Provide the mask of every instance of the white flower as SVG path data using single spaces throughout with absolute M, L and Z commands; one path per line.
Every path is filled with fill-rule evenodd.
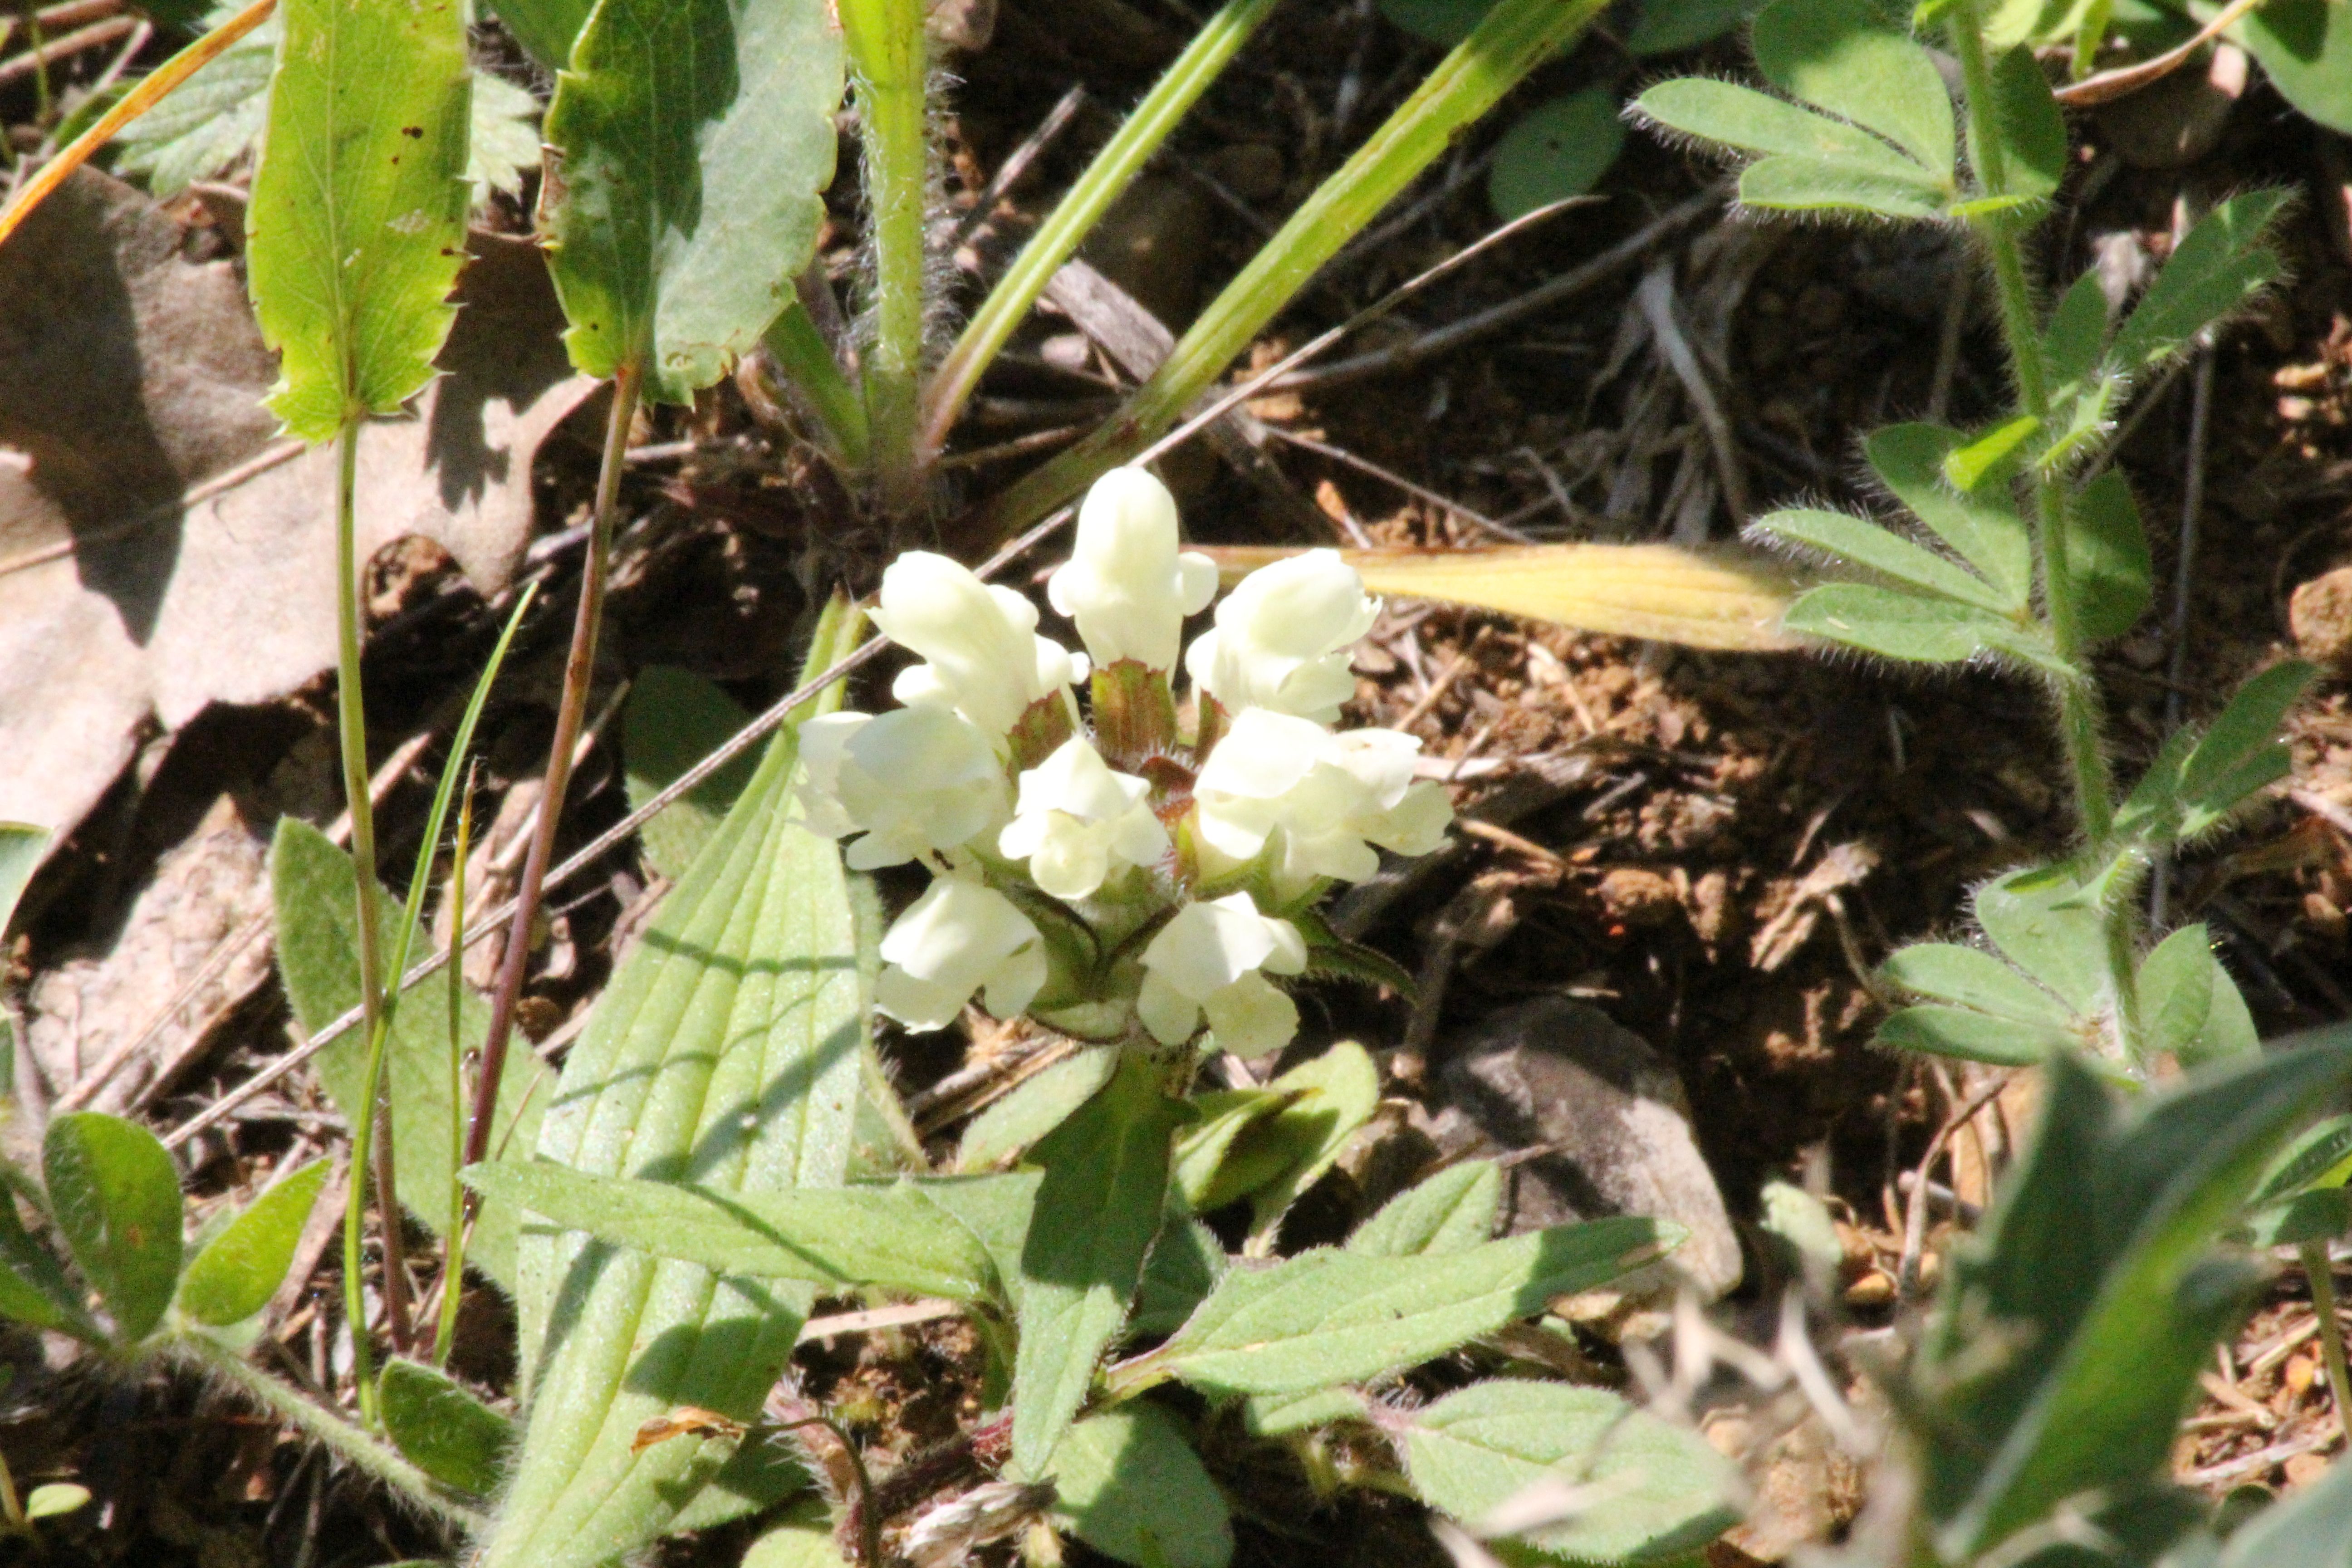
M 1071 559 L 1048 579 L 1047 596 L 1055 610 L 1073 620 L 1096 668 L 1131 658 L 1163 673 L 1176 665 L 1182 620 L 1204 608 L 1215 593 L 1216 569 L 1208 556 L 1179 550 L 1178 515 L 1173 499 L 1159 480 L 1141 468 L 1115 468 L 1097 479 L 1081 505 Z
M 1085 739 L 1076 737 L 1064 743 L 1041 764 L 1020 774 L 1017 813 L 999 836 L 998 851 L 1010 858 L 1028 859 L 1032 879 L 1045 892 L 1065 900 L 1085 899 L 1099 889 L 1116 861 L 1131 867 L 1154 864 L 1170 846 L 1167 834 L 1150 808 L 1147 781 L 1111 770 Z
M 859 871 L 890 866 L 961 845 L 1004 822 L 1011 802 L 1003 766 L 988 734 L 945 707 L 908 707 L 877 716 L 845 711 L 809 720 L 800 727 L 800 756 L 807 773 L 800 791 L 812 830 L 834 837 L 863 832 L 846 849 L 846 864 Z
M 929 661 L 902 671 L 892 689 L 903 703 L 950 707 L 996 738 L 1003 738 L 1034 702 L 1066 689 L 1086 671 L 1061 645 L 1035 634 L 1038 613 L 1033 603 L 1009 589 L 987 584 L 959 563 L 931 552 L 908 552 L 886 569 L 873 621 L 886 636 Z
M 1231 713 L 1254 706 L 1322 722 L 1333 721 L 1354 689 L 1349 652 L 1376 620 L 1380 605 L 1365 595 L 1360 575 L 1333 551 L 1323 548 L 1272 564 L 1248 574 L 1218 607 L 1213 628 L 1195 640 L 1186 654 L 1185 666 L 1198 686 Z
M 1258 856 L 1276 829 L 1281 829 L 1281 859 L 1276 869 L 1278 894 L 1291 897 L 1322 876 L 1360 882 L 1379 868 L 1373 844 L 1415 857 L 1440 846 L 1453 813 L 1442 786 L 1412 779 L 1419 740 L 1393 731 L 1368 730 L 1332 734 L 1310 721 L 1261 709 L 1246 709 L 1237 714 L 1198 774 L 1194 791 L 1198 838 L 1208 852 L 1203 867 L 1213 874 Z
M 1242 891 L 1216 900 L 1187 904 L 1154 937 L 1140 960 L 1146 973 L 1137 1005 L 1138 1016 L 1154 1037 L 1166 1046 L 1179 1045 L 1192 1037 L 1204 1016 L 1221 1047 L 1238 1057 L 1253 1058 L 1285 1046 L 1296 1032 L 1298 1017 L 1295 1004 L 1265 978 L 1265 973 L 1297 974 L 1304 971 L 1307 954 L 1303 940 L 1291 922 L 1261 915 L 1248 894 Z
M 887 965 L 877 984 L 876 1005 L 913 1030 L 934 1030 L 951 1024 L 976 990 L 984 990 L 989 1011 L 1002 1018 L 1014 1017 L 1028 1006 L 1046 980 L 1047 963 L 1038 931 L 1006 896 L 980 883 L 942 876 L 895 922 L 878 947 Z

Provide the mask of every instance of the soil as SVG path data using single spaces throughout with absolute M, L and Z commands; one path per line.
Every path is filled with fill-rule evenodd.
M 1402 727 L 1448 766 L 1465 818 L 1509 801 L 1502 828 L 1471 837 L 1363 921 L 1358 933 L 1419 975 L 1423 1000 L 1340 986 L 1309 992 L 1297 1058 L 1347 1037 L 1372 1045 L 1408 1101 L 1476 1021 L 1522 997 L 1562 991 L 1597 1003 L 1680 1070 L 1701 1147 L 1749 1241 L 1763 1182 L 1790 1178 L 1827 1196 L 1845 1226 L 1847 1302 L 1863 1329 L 1891 1322 L 1911 1173 L 1945 1117 L 1992 1080 L 1878 1052 L 1869 967 L 1899 943 L 1964 928 L 1970 885 L 2066 843 L 2043 703 L 2023 682 L 1985 672 L 1931 677 L 1850 658 L 1704 654 L 1394 601 L 1360 653 L 1353 721 Z M 1959 297 L 1967 258 L 1943 237 L 1708 215 L 1664 235 L 1639 264 L 1469 347 L 1389 374 L 1259 398 L 1250 411 L 1272 433 L 1253 477 L 1189 450 L 1164 465 L 1203 542 L 1472 545 L 1497 539 L 1727 539 L 1734 489 L 1754 514 L 1788 501 L 1869 506 L 1854 450 L 1862 432 L 1940 404 L 1960 424 L 1997 410 L 2004 373 L 1986 302 Z M 2294 650 L 2290 598 L 2352 555 L 2352 235 L 2341 147 L 2256 85 L 2189 166 L 2126 167 L 2089 120 L 2045 271 L 2063 276 L 2164 252 L 2180 204 L 2263 183 L 2303 192 L 2282 233 L 2291 279 L 2193 369 L 2147 399 L 2119 455 L 2156 542 L 2159 608 L 2101 661 L 2127 773 L 2174 723 L 2207 718 L 2245 676 Z M 56 1560 L 293 1567 L 435 1554 L 432 1534 L 268 1424 L 184 1377 L 119 1383 L 16 1335 L 0 1447 L 19 1479 L 74 1473 L 100 1500 L 46 1534 Z M 782 693 L 824 574 L 868 574 L 879 558 L 727 386 L 642 423 L 596 702 L 648 665 L 682 666 L 758 708 Z M 1432 56 L 1364 5 L 1294 6 L 1280 14 L 1179 132 L 1099 266 L 1181 320 L 1405 91 Z M 2295 774 L 2245 823 L 2168 871 L 2168 920 L 2207 920 L 2267 1035 L 2352 1015 L 2352 689 L 2339 663 L 2294 719 Z M 153 745 L 40 875 L 11 962 L 28 984 L 76 951 L 105 948 L 133 893 L 225 794 L 251 823 L 334 814 L 330 679 L 278 704 L 215 710 Z M 1073 85 L 1088 95 L 1070 128 L 961 243 L 966 281 L 998 266 L 1185 35 L 1180 6 L 1149 0 L 1003 0 L 992 46 L 959 62 L 945 200 L 955 212 Z M 2224 1359 L 2179 1445 L 2179 1473 L 2210 1489 L 2292 1483 L 2338 1446 L 2298 1275 L 2280 1285 Z M 1439 284 L 1342 354 L 1390 348 L 1538 287 L 1714 184 L 1720 172 L 1634 134 L 1599 194 Z M 806 1394 L 840 1410 L 878 1468 L 966 1434 L 980 1415 L 976 1349 L 957 1325 L 844 1335 L 803 1349 Z M 428 554 L 378 561 L 366 692 L 379 760 L 463 698 L 502 616 Z M 1331 1505 L 1293 1460 L 1214 1424 L 1209 1458 L 1236 1501 L 1241 1563 L 1441 1562 L 1412 1510 L 1386 1500 Z M 1257 349 L 1265 363 L 1491 227 L 1476 163 L 1486 129 L 1398 205 L 1415 215 L 1329 267 Z M 547 741 L 579 560 L 561 545 L 485 735 L 484 820 L 528 799 Z M 561 893 L 530 1018 L 558 1042 L 609 973 L 609 939 L 658 880 L 630 847 Z M 1099 415 L 1102 367 L 1064 353 L 1069 323 L 1045 319 L 992 381 L 958 445 L 969 452 Z M 324 1099 L 299 1077 L 196 1150 L 196 1189 L 226 1201 L 314 1134 Z M 176 1088 L 145 1110 L 158 1126 L 178 1124 L 285 1047 L 289 1016 L 273 982 L 234 1009 Z M 1726 466 L 1643 324 L 1634 290 L 1660 267 L 1734 438 Z M 2027 1105 L 2006 1096 L 1956 1141 L 1923 1260 L 1931 1278 L 1954 1211 L 1972 1214 Z M 592 405 L 541 450 L 539 512 L 549 536 L 584 517 L 601 411 Z M 1596 39 L 1540 71 L 1499 113 L 1593 81 L 1625 89 L 1654 69 Z M 609 729 L 575 779 L 564 842 L 583 844 L 627 806 Z M 440 757 L 428 747 L 383 806 L 387 864 L 409 855 Z M 1331 1176 L 1297 1223 L 1335 1233 L 1395 1181 L 1365 1166 Z M 294 1313 L 270 1352 L 299 1382 L 332 1382 L 325 1312 Z M 949 1036 L 890 1045 L 902 1089 L 918 1094 L 961 1064 L 967 1042 Z M 496 1299 L 475 1293 L 462 1371 L 499 1383 Z M 1035 459 L 1028 454 L 959 466 L 957 503 L 982 498 Z M 732 1563 L 740 1529 L 664 1546 L 665 1563 Z M 826 259 L 847 277 L 856 193 L 845 176 Z M 1762 1267 L 1725 1314 L 1737 1326 L 1769 1301 Z M 1837 1529 L 1854 1500 L 1822 1485 L 1822 1526 Z M 296 1300 L 333 1300 L 331 1258 Z M 1727 45 L 1687 64 L 1737 71 Z M 1593 1346 L 1601 1375 L 1625 1376 L 1612 1348 Z M 2205 504 L 2182 523 L 2192 470 Z

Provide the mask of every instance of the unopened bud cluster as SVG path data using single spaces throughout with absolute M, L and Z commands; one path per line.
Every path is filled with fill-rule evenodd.
M 1296 1033 L 1297 1008 L 1275 982 L 1346 955 L 1312 910 L 1331 881 L 1366 879 L 1379 864 L 1374 847 L 1415 856 L 1437 847 L 1452 817 L 1443 788 L 1413 778 L 1419 742 L 1393 731 L 1332 731 L 1353 685 L 1349 656 L 1378 614 L 1355 571 L 1331 551 L 1313 551 L 1256 571 L 1240 583 L 1181 658 L 1195 696 L 1192 732 L 1182 733 L 1172 686 L 1184 621 L 1213 598 L 1217 574 L 1207 557 L 1181 551 L 1174 500 L 1148 472 L 1126 468 L 1098 480 L 1081 507 L 1073 557 L 1048 579 L 1047 600 L 1076 626 L 1083 654 L 1038 634 L 1035 605 L 939 554 L 908 552 L 886 570 L 874 620 L 883 634 L 920 658 L 893 685 L 902 707 L 881 715 L 845 712 L 811 720 L 801 730 L 802 795 L 812 828 L 844 840 L 852 868 L 922 863 L 934 879 L 884 936 L 877 1005 L 912 1029 L 942 1028 L 978 994 L 1000 1018 L 1024 1012 L 1080 1038 L 1185 1044 L 1206 1025 L 1220 1047 L 1248 1058 L 1280 1047 Z

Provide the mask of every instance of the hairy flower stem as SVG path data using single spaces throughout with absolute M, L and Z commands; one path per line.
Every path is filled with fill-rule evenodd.
M 643 380 L 643 366 L 628 362 L 616 374 L 601 464 L 588 552 L 536 826 L 520 879 L 483 1046 L 461 1168 L 481 1162 L 488 1155 L 513 1021 L 578 739 L 583 726 L 593 672 L 620 477 Z M 478 1208 L 478 1197 L 468 1188 L 464 1207 L 469 1221 Z
M 908 519 L 919 511 L 924 479 L 919 436 L 921 363 L 928 309 L 924 216 L 929 176 L 922 6 L 908 0 L 851 0 L 839 8 L 855 72 L 856 96 L 862 122 L 866 200 L 871 213 L 873 338 L 863 371 L 877 498 L 889 516 Z
M 378 1196 L 387 1322 L 396 1348 L 406 1343 L 409 1321 L 394 1177 L 391 1113 L 381 1071 L 386 1030 L 381 893 L 377 874 L 362 677 L 356 510 L 357 452 L 362 415 L 347 417 L 339 434 L 336 500 L 339 732 L 356 884 L 357 942 L 363 1022 L 370 1046 L 365 1088 L 353 1134 L 352 1162 L 362 1175 L 352 1183 L 344 1227 L 344 1291 L 362 1413 L 373 1421 L 373 1408 L 362 1261 L 366 1193 L 371 1176 Z
M 2030 460 L 2024 477 L 2032 505 L 2033 539 L 2051 643 L 2069 674 L 2050 679 L 2058 731 L 2073 784 L 2076 814 L 2089 855 L 2095 862 L 2115 852 L 2116 785 L 2105 738 L 2102 701 L 2080 626 L 2081 595 L 2070 560 L 2066 481 Z M 2041 323 L 2013 212 L 1994 210 L 1972 221 L 1990 264 L 2021 410 L 2047 429 L 2051 410 Z M 1996 197 L 2011 195 L 1990 63 L 1983 39 L 1979 0 L 1961 0 L 1950 15 L 1949 35 L 1962 71 L 1969 128 L 1969 147 L 1981 195 Z M 2120 895 L 2105 900 L 2107 959 L 2119 1045 L 2127 1062 L 2141 1061 L 2142 1037 L 2134 976 L 2139 936 L 2137 902 Z
M 457 1503 L 421 1469 L 341 1415 L 253 1365 L 242 1356 L 201 1333 L 192 1331 L 171 1335 L 161 1346 L 165 1360 L 230 1386 L 253 1404 L 328 1448 L 331 1453 L 382 1483 L 419 1511 L 457 1531 L 478 1531 L 487 1522 L 479 1514 Z

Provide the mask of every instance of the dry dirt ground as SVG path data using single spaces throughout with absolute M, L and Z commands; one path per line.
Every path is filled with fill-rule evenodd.
M 1359 990 L 1315 994 L 1303 1050 L 1350 1035 L 1381 1051 L 1401 1102 L 1435 1084 L 1453 1045 L 1508 1003 L 1566 989 L 1643 1035 L 1680 1071 L 1700 1145 L 1750 1243 L 1759 1185 L 1779 1175 L 1826 1193 L 1844 1223 L 1846 1300 L 1864 1329 L 1894 1311 L 1915 1168 L 1944 1119 L 1990 1080 L 1875 1052 L 1867 969 L 1895 944 L 1959 927 L 1972 882 L 2063 844 L 2062 800 L 2036 695 L 1990 673 L 1936 678 L 1816 657 L 1703 655 L 1395 601 L 1361 652 L 1357 719 L 1420 735 L 1482 827 L 1360 920 L 1363 935 L 1420 976 L 1421 1003 Z M 1706 198 L 1719 173 L 1633 135 L 1594 203 L 1505 245 L 1339 353 L 1372 361 L 1259 399 L 1251 472 L 1190 452 L 1168 465 L 1197 538 L 1214 542 L 1725 539 L 1751 513 L 1801 496 L 1853 507 L 1860 433 L 1933 407 L 1963 423 L 1997 408 L 2002 374 L 1990 323 L 1942 238 L 1731 218 Z M 2294 591 L 2352 560 L 2352 236 L 2344 149 L 2256 86 L 2189 159 L 2145 167 L 2146 127 L 2089 119 L 2046 268 L 2135 269 L 2164 251 L 2181 207 L 2256 183 L 2304 193 L 2284 233 L 2293 280 L 2142 408 L 2120 455 L 2156 537 L 2160 608 L 2103 664 L 2126 767 L 2294 644 Z M 12 957 L 18 996 L 119 1039 L 159 1000 L 105 972 L 142 889 L 169 889 L 168 973 L 184 980 L 245 921 L 258 838 L 279 814 L 332 816 L 331 687 L 324 679 L 281 702 L 208 711 L 147 747 L 37 881 Z M 415 1527 L 274 1429 L 191 1384 L 47 1373 L 38 1346 L 17 1342 L 0 1445 L 17 1476 L 73 1471 L 103 1502 L 51 1536 L 61 1559 L 230 1567 L 379 1562 L 431 1547 Z M 761 707 L 782 690 L 814 579 L 845 555 L 817 494 L 731 388 L 642 427 L 598 701 L 651 665 L 682 666 Z M 1269 26 L 1155 165 L 1095 258 L 1153 310 L 1180 322 L 1416 78 L 1430 54 L 1353 4 L 1294 5 Z M 2295 719 L 2295 775 L 2243 829 L 2168 875 L 2169 918 L 2209 921 L 2266 1033 L 2352 1014 L 2352 698 L 2342 662 Z M 949 133 L 948 202 L 960 210 L 1071 86 L 1088 95 L 1066 131 L 960 242 L 959 265 L 995 266 L 1182 37 L 1176 7 L 1149 0 L 1003 0 L 992 47 L 965 59 Z M 409 855 L 446 728 L 500 617 L 432 548 L 380 558 L 366 689 L 380 761 L 423 734 L 384 802 L 387 865 Z M 2337 1445 L 2300 1281 L 2290 1277 L 2215 1369 L 2178 1454 L 2181 1472 L 2210 1487 L 2287 1483 Z M 539 456 L 537 571 L 549 584 L 486 731 L 487 870 L 535 797 L 575 577 L 596 412 L 561 426 Z M 929 1330 L 856 1335 L 807 1347 L 803 1370 L 885 1459 L 949 1437 L 976 1416 L 971 1344 Z M 1476 135 L 1282 318 L 1261 356 L 1307 338 L 1488 228 Z M 1407 1510 L 1375 1502 L 1320 1512 L 1297 1467 L 1261 1448 L 1213 1457 L 1238 1500 L 1242 1563 L 1418 1562 L 1429 1542 Z M 982 495 L 1108 404 L 1105 367 L 1047 319 L 988 385 L 954 476 L 965 500 Z M 286 1005 L 257 960 L 169 1027 L 154 1049 L 174 1072 L 142 1106 L 159 1126 L 179 1123 L 287 1045 Z M 656 879 L 630 849 L 560 891 L 527 1024 L 559 1051 Z M 207 1194 L 237 1194 L 268 1164 L 335 1136 L 322 1097 L 299 1077 L 200 1144 L 195 1180 Z M 1976 1117 L 1933 1165 L 1921 1277 L 2013 1139 L 2026 1095 L 2012 1090 Z M 1527 293 L 1638 235 L 1645 238 L 1589 288 L 1449 352 L 1422 356 L 1426 334 Z M 1766 1486 L 1800 1529 L 1834 1528 L 1853 1506 L 1853 1476 L 1788 1444 Z M 284 1372 L 329 1383 L 332 1263 L 322 1260 L 272 1331 Z M 566 841 L 576 846 L 626 809 L 610 723 L 576 780 Z M 1597 80 L 1627 89 L 1647 69 L 1598 40 L 1542 71 L 1526 98 Z M 1337 1229 L 1396 1177 L 1364 1159 L 1331 1178 L 1300 1223 Z M 954 1036 L 891 1047 L 916 1105 L 967 1053 Z M 496 1302 L 469 1301 L 470 1373 L 499 1378 Z M 1661 344 L 1677 335 L 1696 357 L 1720 441 Z M 2305 640 L 2343 644 L 2346 589 L 2333 615 L 2305 595 Z M 740 1533 L 668 1548 L 675 1561 L 730 1562 Z M 1767 1300 L 1755 1250 L 1731 1320 Z M 837 276 L 853 268 L 845 220 L 830 241 Z M 0 114 L 29 115 L 29 94 L 0 88 Z M 190 203 L 188 245 L 216 244 Z M 1603 1346 L 1593 1374 L 1624 1375 Z

